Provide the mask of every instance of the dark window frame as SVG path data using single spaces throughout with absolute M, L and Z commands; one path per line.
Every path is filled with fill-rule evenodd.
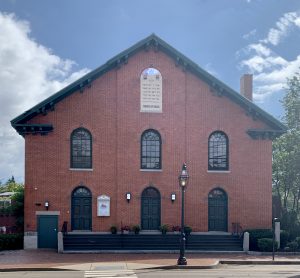
M 226 133 L 218 130 L 211 133 L 208 139 L 208 170 L 215 171 L 228 171 L 229 169 L 229 141 L 228 137 Z M 213 137 L 217 135 L 220 135 L 224 137 L 225 141 L 225 142 L 212 141 Z M 219 148 L 224 148 L 224 142 L 225 144 L 225 148 L 226 148 L 225 152 L 225 157 L 223 158 L 219 156 L 224 154 L 217 150 Z M 224 160 L 219 162 L 218 160 Z
M 140 165 L 141 169 L 146 170 L 161 170 L 162 168 L 162 142 L 160 133 L 156 130 L 152 129 L 148 129 L 143 132 L 141 136 L 140 149 Z M 154 133 L 158 138 L 157 140 L 147 140 L 146 141 L 145 136 L 150 133 Z M 158 159 L 158 162 L 153 162 L 157 164 L 157 166 L 152 167 L 148 167 L 144 165 L 151 162 L 146 161 L 149 160 Z M 157 145 L 156 143 L 154 144 L 148 144 L 146 143 L 151 141 L 153 142 L 159 142 L 158 146 Z M 149 149 L 146 147 L 151 147 L 155 149 L 154 151 L 149 148 Z M 152 154 L 154 153 L 158 153 L 160 155 Z M 145 164 L 144 160 L 146 160 Z M 157 151 L 157 146 L 158 148 L 158 150 Z M 145 144 L 143 143 L 146 142 Z M 144 151 L 143 149 L 144 146 Z
M 84 128 L 78 128 L 74 130 L 73 130 L 70 137 L 70 165 L 72 169 L 92 169 L 92 154 L 93 156 L 92 147 L 92 135 L 90 131 Z M 89 135 L 89 139 L 84 139 L 85 141 L 89 140 L 90 155 L 88 156 L 75 156 L 73 153 L 74 149 L 73 142 L 76 138 L 74 138 L 74 137 L 78 131 L 79 133 L 80 131 L 84 131 L 85 132 Z M 74 161 L 74 157 L 89 158 L 86 162 L 82 161 L 80 162 L 76 162 Z M 81 147 L 82 145 L 82 141 L 80 145 Z M 79 164 L 81 163 L 82 165 Z

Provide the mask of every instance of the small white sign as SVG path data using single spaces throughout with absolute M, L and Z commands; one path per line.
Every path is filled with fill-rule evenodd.
M 160 73 L 157 69 L 153 68 L 146 68 L 142 73 L 140 78 L 141 102 L 141 107 L 140 111 L 143 112 L 154 112 L 158 113 L 162 112 L 162 77 Z
M 97 216 L 110 216 L 110 197 L 105 195 L 102 195 L 97 198 Z

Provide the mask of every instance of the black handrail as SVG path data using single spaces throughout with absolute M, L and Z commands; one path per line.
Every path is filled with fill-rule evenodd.
M 239 224 L 241 223 L 235 222 L 233 223 L 232 224 L 232 235 L 239 236 L 240 239 L 243 235 L 243 230 L 241 225 Z
M 62 235 L 67 235 L 68 227 L 68 222 L 66 221 L 64 221 L 62 227 L 61 232 L 64 234 Z

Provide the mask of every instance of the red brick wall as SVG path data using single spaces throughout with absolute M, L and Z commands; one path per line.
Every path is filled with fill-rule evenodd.
M 161 192 L 161 224 L 180 225 L 180 189 L 178 183 L 178 177 L 182 163 L 186 161 L 191 178 L 186 193 L 186 224 L 192 226 L 194 231 L 208 231 L 208 192 L 218 186 L 228 193 L 228 227 L 230 232 L 232 222 L 240 222 L 243 228 L 266 228 L 271 226 L 271 140 L 253 140 L 245 133 L 248 128 L 264 128 L 265 124 L 248 117 L 243 109 L 226 97 L 214 96 L 207 84 L 189 72 L 184 72 L 181 67 L 176 67 L 175 61 L 163 53 L 150 50 L 140 52 L 130 58 L 127 64 L 118 69 L 112 70 L 93 82 L 91 88 L 85 89 L 83 93 L 76 92 L 56 105 L 54 112 L 49 112 L 46 116 L 40 115 L 30 121 L 36 123 L 53 123 L 54 131 L 46 136 L 26 135 L 25 222 L 25 231 L 32 231 L 36 229 L 35 210 L 44 210 L 43 203 L 47 200 L 50 204 L 49 210 L 60 210 L 60 227 L 63 221 L 71 222 L 71 193 L 81 182 L 89 188 L 93 195 L 93 231 L 107 231 L 111 225 L 122 225 L 140 224 L 140 213 L 141 193 L 150 183 Z M 157 68 L 162 73 L 163 103 L 163 113 L 140 113 L 140 73 L 149 66 Z M 93 137 L 93 171 L 70 171 L 70 135 L 73 130 L 81 126 L 89 130 Z M 162 172 L 140 172 L 140 137 L 143 131 L 150 128 L 158 130 L 162 138 Z M 214 130 L 223 130 L 229 137 L 229 173 L 207 173 L 208 137 Z M 103 194 L 111 196 L 111 217 L 96 217 L 96 198 Z M 132 192 L 132 200 L 128 204 L 125 198 L 125 192 Z M 169 196 L 176 192 L 176 201 L 172 203 Z M 34 205 L 42 202 L 42 207 Z

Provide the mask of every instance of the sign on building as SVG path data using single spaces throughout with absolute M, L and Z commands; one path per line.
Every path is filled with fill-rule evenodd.
M 102 195 L 97 198 L 97 216 L 110 216 L 110 197 L 105 195 Z
M 153 68 L 146 68 L 142 73 L 140 79 L 141 93 L 140 91 L 141 99 L 141 112 L 148 112 L 161 113 L 162 111 L 162 77 L 160 73 L 157 69 Z

